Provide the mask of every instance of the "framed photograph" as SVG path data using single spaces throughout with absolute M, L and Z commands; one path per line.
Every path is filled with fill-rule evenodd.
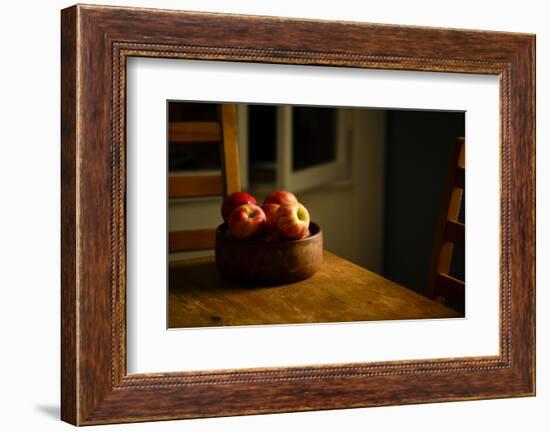
M 535 395 L 535 35 L 83 5 L 61 11 L 62 101 L 62 420 L 83 425 L 528 396 Z

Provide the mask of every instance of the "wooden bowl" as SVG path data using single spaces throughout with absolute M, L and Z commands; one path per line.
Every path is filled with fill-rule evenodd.
M 311 236 L 298 240 L 285 240 L 267 241 L 260 239 L 239 239 L 231 237 L 226 233 L 228 225 L 224 224 L 219 226 L 216 232 L 215 259 L 217 268 L 222 277 L 231 280 L 248 283 L 267 285 L 274 285 L 291 283 L 311 277 L 321 267 L 323 254 L 323 244 L 322 231 L 319 225 L 311 222 L 310 227 Z

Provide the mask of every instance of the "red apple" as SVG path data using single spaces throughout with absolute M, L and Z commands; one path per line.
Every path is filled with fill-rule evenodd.
M 268 234 L 274 232 L 275 230 L 276 213 L 280 206 L 279 204 L 267 203 L 262 206 L 263 211 L 266 215 L 266 224 L 267 232 Z
M 271 203 L 282 205 L 285 204 L 294 204 L 298 203 L 298 200 L 294 194 L 290 192 L 283 190 L 277 190 L 272 192 L 266 197 L 264 201 L 264 205 Z
M 238 207 L 231 212 L 228 221 L 230 235 L 237 238 L 247 238 L 259 235 L 264 231 L 266 223 L 266 216 L 261 207 L 254 204 L 246 204 Z
M 247 193 L 243 192 L 234 192 L 225 198 L 221 210 L 222 216 L 225 222 L 227 222 L 233 210 L 242 205 L 249 204 L 257 204 L 256 199 L 251 195 Z
M 293 239 L 299 239 L 307 237 L 309 233 L 310 216 L 308 210 L 300 203 L 281 205 L 278 210 L 276 216 L 276 225 L 278 234 L 284 238 Z

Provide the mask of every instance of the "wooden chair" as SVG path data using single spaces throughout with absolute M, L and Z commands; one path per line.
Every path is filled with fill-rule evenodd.
M 238 154 L 236 105 L 228 104 L 221 104 L 219 108 L 219 121 L 199 122 L 175 122 L 169 123 L 169 142 L 183 145 L 187 143 L 210 142 L 220 142 L 222 169 L 221 175 L 184 176 L 180 175 L 170 175 L 168 187 L 169 199 L 178 199 L 217 196 L 226 196 L 240 189 L 240 183 Z M 206 250 L 214 248 L 215 238 L 215 228 L 205 229 L 170 231 L 168 241 L 169 253 L 184 252 Z
M 449 303 L 463 310 L 465 298 L 465 283 L 449 274 L 453 255 L 454 245 L 465 243 L 465 225 L 458 221 L 459 214 L 462 202 L 465 183 L 465 170 L 464 165 L 465 151 L 464 138 L 459 138 L 453 145 L 445 192 L 443 199 L 443 210 L 440 216 L 437 228 L 431 274 L 430 273 L 428 296 L 441 303 Z

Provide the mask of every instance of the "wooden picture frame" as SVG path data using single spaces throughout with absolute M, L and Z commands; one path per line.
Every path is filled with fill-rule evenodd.
M 405 404 L 535 395 L 535 35 L 307 20 L 80 5 L 62 10 L 61 44 L 62 54 L 62 221 L 62 309 L 61 416 L 64 421 L 80 425 Z M 474 357 L 337 365 L 131 375 L 126 374 L 125 330 L 125 63 L 129 56 L 335 66 L 399 70 L 454 72 L 498 75 L 500 79 L 501 218 L 500 223 L 500 356 Z

